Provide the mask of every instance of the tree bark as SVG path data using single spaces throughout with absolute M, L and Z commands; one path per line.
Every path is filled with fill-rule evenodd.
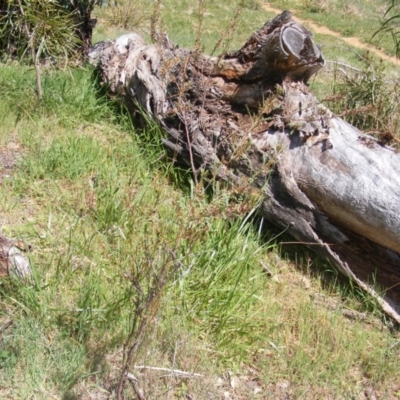
M 23 253 L 25 249 L 25 244 L 19 241 L 15 241 L 8 238 L 0 233 L 0 277 L 11 276 L 16 276 L 20 278 L 23 278 L 27 277 L 31 274 L 31 270 L 29 262 L 27 258 Z
M 158 123 L 166 133 L 163 142 L 175 160 L 187 164 L 193 171 L 196 180 L 200 171 L 207 171 L 212 176 L 235 185 L 246 183 L 260 190 L 265 196 L 258 213 L 268 221 L 283 229 L 330 261 L 343 274 L 349 277 L 378 300 L 385 312 L 400 323 L 400 156 L 397 151 L 364 134 L 335 116 L 311 94 L 306 81 L 324 65 L 324 59 L 310 32 L 292 20 L 290 12 L 285 11 L 252 35 L 240 50 L 216 58 L 176 47 L 164 35 L 156 45 L 146 45 L 142 38 L 135 34 L 124 35 L 116 40 L 101 43 L 92 48 L 90 58 L 99 68 L 103 81 L 112 93 L 122 95 L 133 115 L 140 117 L 145 113 Z

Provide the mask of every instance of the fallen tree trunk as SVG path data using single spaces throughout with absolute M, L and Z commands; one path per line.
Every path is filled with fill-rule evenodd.
M 208 171 L 213 177 L 238 185 L 245 182 L 265 193 L 259 212 L 266 220 L 286 230 L 297 239 L 331 261 L 336 268 L 378 299 L 385 312 L 400 323 L 400 156 L 395 149 L 387 147 L 336 117 L 311 94 L 306 84 L 309 78 L 324 66 L 324 60 L 309 31 L 292 20 L 290 12 L 284 12 L 251 36 L 241 49 L 218 58 L 203 55 L 173 46 L 165 35 L 156 45 L 148 45 L 136 34 L 125 35 L 114 41 L 104 42 L 94 47 L 90 54 L 93 63 L 98 65 L 103 81 L 112 93 L 117 93 L 125 97 L 127 104 L 134 116 L 144 112 L 158 123 L 166 132 L 163 142 L 175 159 L 192 167 L 195 180 L 201 171 Z

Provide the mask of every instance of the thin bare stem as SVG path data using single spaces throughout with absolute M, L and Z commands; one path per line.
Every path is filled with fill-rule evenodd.
M 203 30 L 204 15 L 205 11 L 204 0 L 198 0 L 198 10 L 199 14 L 198 21 L 198 25 L 196 35 L 195 45 L 195 49 L 194 54 L 195 52 L 195 59 L 200 54 L 202 50 L 201 41 Z
M 33 31 L 32 34 L 29 30 L 22 4 L 20 0 L 18 0 L 18 5 L 20 9 L 21 14 L 24 20 L 23 21 L 24 30 L 28 40 L 31 54 L 32 61 L 35 67 L 36 79 L 38 99 L 42 101 L 43 93 L 41 81 L 41 72 L 39 60 L 40 50 L 40 46 L 37 53 L 35 52 L 34 45 L 35 34 Z
M 242 0 L 236 10 L 235 14 L 229 22 L 229 24 L 223 32 L 222 32 L 220 37 L 214 46 L 213 51 L 212 49 L 211 55 L 214 55 L 218 49 L 222 46 L 222 51 L 220 57 L 221 58 L 226 51 L 228 46 L 236 31 L 238 24 L 239 17 L 243 10 L 244 4 Z
M 161 367 L 156 367 L 141 365 L 133 367 L 136 369 L 145 369 L 157 371 L 169 372 L 169 373 L 181 376 L 194 377 L 203 377 L 204 375 L 197 373 L 193 373 L 176 369 L 165 368 Z
M 135 311 L 132 317 L 133 320 L 130 332 L 124 344 L 124 349 L 123 364 L 117 390 L 117 400 L 124 400 L 124 389 L 126 380 L 129 379 L 129 369 L 133 362 L 135 356 L 145 340 L 145 335 L 148 329 L 149 324 L 153 321 L 160 306 L 162 293 L 164 288 L 174 273 L 179 264 L 175 262 L 172 249 L 165 249 L 165 254 L 170 254 L 164 262 L 160 271 L 156 272 L 152 271 L 152 278 L 147 277 L 146 279 L 150 279 L 149 286 L 147 290 L 147 294 L 144 293 L 140 283 L 140 273 L 132 279 L 132 283 L 136 292 L 136 298 L 134 304 Z M 150 265 L 151 271 L 154 266 Z M 139 398 L 140 398 L 135 389 L 134 389 Z
M 126 374 L 126 379 L 130 382 L 133 389 L 136 395 L 139 400 L 145 400 L 145 397 L 143 393 L 138 384 L 138 380 L 133 374 L 129 373 Z
M 162 2 L 161 0 L 157 0 L 154 8 L 153 13 L 151 20 L 150 32 L 152 41 L 157 42 L 159 36 L 157 32 L 160 21 L 161 10 Z

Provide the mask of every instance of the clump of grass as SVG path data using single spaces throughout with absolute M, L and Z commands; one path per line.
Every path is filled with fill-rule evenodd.
M 186 310 L 191 321 L 196 324 L 201 331 L 214 337 L 215 342 L 219 349 L 225 353 L 227 357 L 239 358 L 248 351 L 258 339 L 259 319 L 250 317 L 254 304 L 258 302 L 257 297 L 261 295 L 265 279 L 258 261 L 263 249 L 258 243 L 250 226 L 242 226 L 239 220 L 228 226 L 222 221 L 215 220 L 208 228 L 206 241 L 198 243 L 187 257 L 185 267 L 179 271 L 177 286 L 178 303 Z
M 243 6 L 248 9 L 250 10 L 261 11 L 262 9 L 262 2 L 259 0 L 248 0 L 244 2 Z
M 47 70 L 42 77 L 43 97 L 40 102 L 35 94 L 36 86 L 34 72 L 26 67 L 10 64 L 0 65 L 0 93 L 4 105 L 15 117 L 15 124 L 22 118 L 29 118 L 33 124 L 38 118 L 46 117 L 50 126 L 52 117 L 57 119 L 57 123 L 72 126 L 86 122 L 102 121 L 108 118 L 112 119 L 116 118 L 113 108 L 116 106 L 97 89 L 95 73 L 90 69 L 68 69 L 64 71 Z
M 129 0 L 117 0 L 119 1 L 112 0 L 98 9 L 96 13 L 102 24 L 109 27 L 118 27 L 126 30 L 141 31 L 148 31 L 148 24 L 150 20 L 151 11 L 150 10 L 150 3 L 143 0 L 135 1 L 134 4 Z
M 42 149 L 39 145 L 35 153 L 31 153 L 29 158 L 26 158 L 21 167 L 27 175 L 34 179 L 42 179 L 46 178 L 53 179 L 76 179 L 90 173 L 95 174 L 98 166 L 104 161 L 104 153 L 98 142 L 93 137 L 70 135 L 65 137 L 55 138 L 47 149 Z
M 11 330 L 2 335 L 2 342 L 1 347 L 3 356 L 0 362 L 2 372 L 0 382 L 3 388 L 9 386 L 8 382 L 13 381 L 15 386 L 14 390 L 10 389 L 9 396 L 28 397 L 35 391 L 40 398 L 44 398 L 54 391 L 64 393 L 74 385 L 77 379 L 84 374 L 85 349 L 82 345 L 70 340 L 55 329 L 53 329 L 53 335 L 49 336 L 51 331 L 43 327 L 42 321 L 27 316 L 14 325 Z
M 315 0 L 302 0 L 300 4 L 303 9 L 308 12 L 313 13 L 324 13 L 329 11 L 329 5 L 330 5 L 328 0 L 319 0 L 321 1 Z
M 399 138 L 397 133 L 400 125 L 399 90 L 398 92 L 399 83 L 397 79 L 389 79 L 386 68 L 382 61 L 376 62 L 368 53 L 361 58 L 363 65 L 360 70 L 355 69 L 337 68 L 335 71 L 335 77 L 333 85 L 333 95 L 329 104 L 333 109 L 337 113 L 350 123 L 366 133 L 371 134 L 377 137 L 384 143 L 399 143 Z
M 15 115 L 15 120 L 19 120 L 25 113 L 25 117 L 29 117 L 38 104 L 38 100 L 35 92 L 36 88 L 35 80 L 33 72 L 26 67 L 17 68 L 16 65 L 4 65 L 0 65 L 0 94 L 4 110 Z

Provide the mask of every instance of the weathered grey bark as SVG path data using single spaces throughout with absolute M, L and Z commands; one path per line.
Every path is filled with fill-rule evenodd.
M 208 170 L 214 177 L 236 184 L 247 182 L 263 191 L 265 198 L 258 212 L 268 221 L 286 230 L 301 242 L 308 244 L 321 255 L 328 258 L 336 268 L 378 299 L 385 311 L 400 323 L 400 156 L 394 149 L 382 145 L 375 139 L 364 134 L 335 116 L 315 99 L 306 85 L 308 79 L 323 66 L 324 61 L 320 51 L 305 28 L 293 21 L 289 12 L 284 12 L 251 36 L 241 49 L 219 58 L 211 57 L 174 47 L 165 36 L 157 45 L 148 45 L 136 34 L 125 35 L 112 42 L 103 42 L 92 49 L 90 56 L 100 69 L 103 80 L 112 92 L 123 95 L 133 114 L 137 116 L 139 108 L 153 118 L 167 132 L 163 142 L 177 160 L 190 166 L 196 176 L 199 170 Z
M 29 262 L 27 258 L 23 252 L 25 246 L 22 242 L 11 240 L 0 233 L 0 278 L 6 276 L 17 276 L 21 278 L 31 275 L 31 270 Z

